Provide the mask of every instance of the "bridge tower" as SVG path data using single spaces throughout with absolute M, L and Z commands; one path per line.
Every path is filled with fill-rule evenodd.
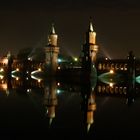
M 96 44 L 96 33 L 93 29 L 93 26 L 91 21 L 90 20 L 88 31 L 87 30 L 86 35 L 85 44 L 83 46 L 84 61 L 90 61 L 95 63 L 96 59 L 96 57 L 98 50 L 98 46 Z
M 84 75 L 85 78 L 86 76 L 87 80 L 93 73 L 93 66 L 95 65 L 92 65 L 96 62 L 96 58 L 98 50 L 98 46 L 96 44 L 96 33 L 93 29 L 93 26 L 91 21 L 90 20 L 88 31 L 86 33 L 85 44 L 83 45 L 82 56 L 82 71 Z
M 59 47 L 57 46 L 58 36 L 55 31 L 54 24 L 52 24 L 51 31 L 49 35 L 48 36 L 48 45 L 45 46 L 45 53 L 46 57 L 45 59 L 47 66 L 47 67 L 49 71 L 50 76 L 51 75 L 55 75 L 58 65 L 58 61 Z

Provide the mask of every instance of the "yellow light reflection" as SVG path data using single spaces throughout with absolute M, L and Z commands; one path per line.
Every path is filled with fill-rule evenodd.
M 2 84 L 1 87 L 3 90 L 7 90 L 7 84 L 5 83 L 6 84 Z
M 3 79 L 5 77 L 2 75 L 0 75 L 0 79 Z
M 38 83 L 42 82 L 41 81 L 41 79 L 38 79 Z
M 112 87 L 113 87 L 113 83 L 109 83 L 109 86 Z
M 8 59 L 6 58 L 4 58 L 2 62 L 2 63 L 7 65 L 8 63 Z

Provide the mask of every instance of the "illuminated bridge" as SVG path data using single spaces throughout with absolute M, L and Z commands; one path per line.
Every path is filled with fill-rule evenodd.
M 98 73 L 104 73 L 109 71 L 112 70 L 119 72 L 123 71 L 127 71 L 128 67 L 128 60 L 126 59 L 115 59 L 111 60 L 107 59 L 99 59 L 98 61 L 97 59 L 96 66 Z
M 127 59 L 98 59 L 96 63 L 96 67 L 98 74 L 99 75 L 103 73 L 106 73 L 110 71 L 111 70 L 112 70 L 116 73 L 121 73 L 123 74 L 128 73 L 128 69 L 129 70 L 131 66 L 130 67 L 129 60 Z M 135 59 L 137 60 L 134 60 L 134 66 L 133 68 L 135 72 L 135 75 L 136 77 L 140 75 L 140 61 L 139 59 Z

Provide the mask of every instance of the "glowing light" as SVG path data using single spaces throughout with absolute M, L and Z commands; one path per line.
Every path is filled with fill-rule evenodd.
M 93 29 L 92 22 L 90 22 L 90 31 L 93 32 Z
M 5 83 L 6 84 L 2 84 L 1 87 L 2 89 L 7 90 L 7 84 Z
M 78 60 L 79 59 L 75 57 L 74 60 L 75 61 L 77 62 Z
M 38 68 L 38 71 L 41 71 L 41 68 Z
M 17 82 L 19 79 L 17 76 L 16 78 Z
M 58 81 L 57 85 L 60 86 L 60 83 Z
M 0 79 L 3 79 L 5 77 L 2 75 L 0 75 Z
M 43 69 L 39 68 L 36 70 L 31 72 L 31 75 L 33 75 L 39 72 L 42 72 L 42 70 Z
M 32 58 L 30 57 L 27 59 L 30 61 L 32 61 Z
M 19 68 L 16 68 L 16 71 L 19 71 Z
M 1 67 L 0 72 L 3 72 L 5 70 L 2 68 Z
M 60 68 L 62 67 L 58 66 L 58 70 L 62 69 Z
M 115 83 L 113 84 L 118 83 L 122 83 L 124 80 L 124 78 L 122 74 L 120 74 L 116 73 L 112 74 L 109 72 L 105 73 L 104 73 L 98 76 L 98 79 L 102 82 L 107 84 L 111 83 Z
M 2 63 L 7 65 L 8 63 L 8 59 L 6 58 L 5 57 L 2 61 Z
M 42 82 L 41 81 L 41 79 L 38 79 L 38 83 Z
M 114 84 L 113 83 L 109 83 L 109 86 L 112 87 L 113 87 Z
M 135 80 L 136 80 L 136 82 L 140 84 L 140 76 L 137 76 Z
M 30 91 L 31 93 L 31 89 L 27 89 L 28 94 Z
M 60 94 L 61 92 L 58 88 L 57 90 L 57 94 Z
M 115 72 L 112 70 L 110 70 L 110 73 L 113 74 Z
M 59 63 L 62 62 L 62 61 L 59 57 L 58 60 Z
M 31 78 L 36 80 L 38 81 L 41 80 L 39 81 L 43 80 L 40 78 L 34 77 L 36 76 L 31 75 Z
M 12 76 L 11 74 L 12 78 L 19 79 L 19 77 L 12 74 Z

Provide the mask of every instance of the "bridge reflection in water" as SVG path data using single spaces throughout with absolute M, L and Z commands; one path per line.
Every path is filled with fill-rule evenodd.
M 40 115 L 40 120 L 37 117 L 37 121 L 42 121 L 44 122 L 42 127 L 44 134 L 53 137 L 54 133 L 56 136 L 63 137 L 64 135 L 71 136 L 79 135 L 83 136 L 83 134 L 88 136 L 95 137 L 95 133 L 97 128 L 99 129 L 97 125 L 99 122 L 98 115 L 101 119 L 100 113 L 100 109 L 102 109 L 101 105 L 105 103 L 107 98 L 113 98 L 113 100 L 116 98 L 121 101 L 123 100 L 123 104 L 130 105 L 132 104 L 135 105 L 134 101 L 138 99 L 139 95 L 140 87 L 138 83 L 134 84 L 134 81 L 125 81 L 120 83 L 116 81 L 110 82 L 110 79 L 105 78 L 105 80 L 102 80 L 98 77 L 97 81 L 88 80 L 81 83 L 79 79 L 77 82 L 71 81 L 70 80 L 68 84 L 67 81 L 68 80 L 56 78 L 45 79 L 33 78 L 35 79 L 27 78 L 22 79 L 20 78 L 13 78 L 9 80 L 2 77 L 0 80 L 0 90 L 2 95 L 6 95 L 4 100 L 14 100 L 14 96 L 16 98 L 17 95 L 20 95 L 20 98 L 27 97 L 28 102 L 25 106 L 29 106 L 29 108 L 34 105 L 36 113 L 32 115 L 32 110 L 30 114 L 28 111 L 30 117 L 34 117 L 35 114 Z M 17 122 L 15 121 L 15 125 L 12 126 L 8 124 L 8 129 L 16 129 L 17 131 L 21 127 L 23 127 L 23 125 L 20 126 L 16 124 Z M 24 114 L 20 119 L 24 121 L 28 124 L 30 120 L 24 120 Z M 23 107 L 24 111 L 22 112 L 27 113 L 26 108 Z M 12 113 L 20 113 L 16 109 L 16 111 Z M 40 132 L 39 128 L 36 128 L 37 131 Z M 21 131 L 26 132 L 25 128 Z M 18 106 L 18 100 L 17 103 L 13 103 Z M 113 125 L 112 128 L 116 128 Z M 102 102 L 99 101 L 102 100 Z M 25 115 L 28 116 L 28 114 Z

